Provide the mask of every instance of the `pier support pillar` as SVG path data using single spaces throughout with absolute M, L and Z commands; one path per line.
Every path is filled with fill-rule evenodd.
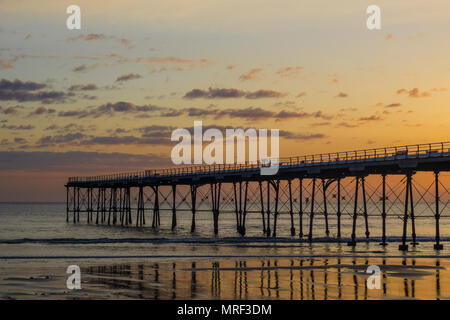
M 363 203 L 363 208 L 365 224 L 365 233 L 366 239 L 369 239 L 370 233 L 369 229 L 368 216 L 367 206 L 366 197 L 365 181 L 365 177 L 362 177 L 361 180 L 362 189 Z
M 399 246 L 399 250 L 403 251 L 407 251 L 408 249 L 408 245 L 406 244 L 407 230 L 407 224 L 409 213 L 408 215 L 409 198 L 410 190 L 411 178 L 411 174 L 409 171 L 406 175 L 406 179 L 405 200 L 404 211 L 403 224 L 402 244 L 400 245 Z
M 240 232 L 241 236 L 245 236 L 246 232 L 246 222 L 247 208 L 248 190 L 248 181 L 245 182 L 244 201 L 243 212 L 241 213 L 240 222 L 241 223 Z
M 327 185 L 324 178 L 323 180 L 322 178 L 322 183 L 323 199 L 324 211 L 325 225 L 325 229 L 326 237 L 329 237 L 329 228 L 328 220 L 327 201 L 327 194 L 326 196 Z
M 118 211 L 117 202 L 117 188 L 114 188 L 112 189 L 113 193 L 113 224 L 116 225 L 117 221 L 117 215 Z
M 138 226 L 142 227 L 145 223 L 144 208 L 144 203 L 143 186 L 139 186 L 138 199 L 137 209 L 136 224 L 137 228 Z
M 266 233 L 267 237 L 270 237 L 271 232 L 270 223 L 270 213 L 271 215 L 270 206 L 270 182 L 268 179 L 267 184 L 267 224 Z
M 439 221 L 440 217 L 439 200 L 440 202 L 439 193 L 439 173 L 437 170 L 435 173 L 435 219 L 436 225 L 435 232 L 435 238 L 436 244 L 435 242 L 434 249 L 437 250 L 442 250 L 444 245 L 440 244 L 440 236 Z
M 66 186 L 66 222 L 69 222 L 69 188 L 70 187 Z
M 353 219 L 352 230 L 351 241 L 347 242 L 348 246 L 355 246 L 356 244 L 356 227 L 358 212 L 358 195 L 359 181 L 360 177 L 356 175 L 355 180 L 355 189 L 354 204 Z
M 289 196 L 290 208 L 291 230 L 291 236 L 295 236 L 294 216 L 293 207 L 292 190 L 292 183 L 291 179 L 288 179 Z
M 337 180 L 337 238 L 340 239 L 341 237 L 341 214 L 342 216 L 341 209 L 341 180 L 339 177 Z
M 279 195 L 279 187 L 280 181 L 278 180 L 273 184 L 275 189 L 275 205 L 274 216 L 273 231 L 273 235 L 272 235 L 275 239 L 276 235 L 277 227 L 278 209 Z
M 76 223 L 76 189 L 77 188 L 73 187 L 73 223 Z
M 312 185 L 311 205 L 310 221 L 309 228 L 308 240 L 311 242 L 312 240 L 313 232 L 313 228 L 314 210 L 315 194 L 316 178 L 313 178 Z
M 191 231 L 192 233 L 195 232 L 196 225 L 195 222 L 196 206 L 196 202 L 197 186 L 195 185 L 191 185 L 190 188 L 191 193 L 192 211 L 192 216 Z
M 220 202 L 221 187 L 221 183 L 215 183 L 210 185 L 211 191 L 211 196 L 213 215 L 214 233 L 217 237 L 218 233 L 218 225 Z
M 299 238 L 303 238 L 303 178 L 299 178 Z
M 159 203 L 159 189 L 157 184 L 156 186 L 152 187 L 154 191 L 155 195 L 154 205 L 153 216 L 152 224 L 152 228 L 156 228 L 159 227 L 160 223 Z
M 411 228 L 412 236 L 412 241 L 411 243 L 414 247 L 419 244 L 418 243 L 416 240 L 415 218 L 414 210 L 413 191 L 413 181 L 411 176 L 409 189 L 410 205 L 410 211 L 412 230 Z
M 387 217 L 386 208 L 386 176 L 384 173 L 382 176 L 382 223 L 382 241 L 380 244 L 380 245 L 385 246 L 387 245 L 386 238 L 386 215 Z
M 240 232 L 240 221 L 239 217 L 240 215 L 241 197 L 242 197 L 241 192 L 241 186 L 242 182 L 239 182 L 239 195 L 238 197 L 236 182 L 233 182 L 234 196 L 235 207 L 236 225 L 236 229 L 239 234 Z
M 127 187 L 127 207 L 128 219 L 127 224 L 132 224 L 131 204 L 131 192 L 130 187 Z
M 262 186 L 262 181 L 259 181 L 260 198 L 261 212 L 262 221 L 263 229 L 263 234 L 266 234 L 266 226 L 265 222 L 264 207 L 263 191 Z
M 77 222 L 79 222 L 80 210 L 80 189 L 78 186 L 77 191 L 77 219 L 76 217 Z
M 176 209 L 176 184 L 173 184 L 172 187 L 172 225 L 171 227 L 172 231 L 175 230 L 177 224 Z
M 99 218 L 101 202 L 101 190 L 102 190 L 99 186 L 97 194 L 97 201 L 96 218 L 96 222 L 94 223 L 98 224 L 99 222 Z

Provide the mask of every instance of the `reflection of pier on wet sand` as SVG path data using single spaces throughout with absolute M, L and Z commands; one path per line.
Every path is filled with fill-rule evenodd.
M 368 299 L 410 298 L 427 299 L 440 299 L 450 296 L 450 284 L 448 280 L 448 268 L 450 263 L 439 259 L 409 258 L 353 258 L 349 257 L 337 258 L 276 259 L 183 262 L 165 263 L 140 263 L 90 267 L 83 270 L 84 276 L 83 286 L 89 292 L 107 292 L 111 296 L 119 298 L 172 299 L 281 299 L 306 300 L 349 299 L 363 300 Z M 369 275 L 365 271 L 369 265 L 379 265 L 382 271 L 380 289 L 369 289 L 366 284 L 366 280 Z

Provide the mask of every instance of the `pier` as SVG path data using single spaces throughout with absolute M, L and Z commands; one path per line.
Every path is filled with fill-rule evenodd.
M 246 233 L 248 214 L 259 216 L 261 235 L 276 238 L 280 232 L 277 225 L 279 214 L 288 215 L 290 219 L 289 236 L 312 241 L 316 236 L 327 237 L 332 241 L 340 241 L 343 236 L 341 229 L 341 217 L 345 214 L 352 217 L 352 228 L 347 245 L 356 246 L 358 219 L 364 219 L 364 237 L 369 240 L 371 228 L 381 228 L 382 235 L 380 245 L 388 245 L 386 220 L 389 215 L 398 216 L 402 227 L 400 250 L 408 250 L 408 239 L 412 240 L 411 245 L 417 246 L 416 219 L 433 219 L 435 227 L 435 250 L 441 250 L 440 219 L 447 216 L 443 213 L 449 209 L 450 191 L 441 180 L 441 175 L 450 172 L 450 142 L 432 143 L 310 155 L 278 159 L 279 169 L 277 175 L 265 176 L 260 174 L 260 170 L 266 163 L 248 163 L 240 164 L 179 166 L 175 168 L 85 177 L 70 177 L 66 185 L 66 222 L 80 223 L 80 212 L 85 216 L 87 223 L 96 224 L 160 228 L 161 219 L 169 219 L 172 230 L 177 228 L 177 214 L 191 214 L 190 231 L 196 232 L 196 215 L 201 209 L 210 212 L 214 235 L 218 235 L 220 228 L 220 215 L 225 212 L 235 214 L 237 233 L 244 237 Z M 333 215 L 337 219 L 335 237 L 330 237 L 329 218 Z M 379 216 L 380 224 L 369 226 L 369 216 Z M 324 220 L 323 230 L 318 230 L 314 220 L 318 217 Z M 418 202 L 426 204 L 424 212 L 416 212 Z M 376 212 L 369 212 L 369 208 L 376 208 Z M 417 179 L 421 174 L 425 178 Z M 401 212 L 397 208 L 401 204 Z

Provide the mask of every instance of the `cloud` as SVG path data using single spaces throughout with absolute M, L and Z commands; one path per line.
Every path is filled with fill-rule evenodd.
M 239 89 L 231 88 L 214 88 L 210 87 L 208 90 L 194 89 L 186 93 L 183 98 L 188 99 L 204 98 L 205 99 L 215 99 L 236 98 L 240 98 L 244 97 L 247 99 L 274 98 L 277 98 L 285 96 L 285 94 L 276 91 L 270 90 L 259 90 L 252 92 L 247 92 Z
M 8 125 L 4 124 L 0 127 L 3 129 L 14 130 L 31 130 L 35 128 L 34 126 L 30 125 Z
M 269 98 L 275 98 L 284 97 L 285 95 L 283 93 L 271 90 L 258 90 L 256 91 L 247 93 L 245 97 L 248 99 L 252 99 Z
M 231 88 L 229 89 L 224 89 L 214 88 L 210 87 L 208 90 L 194 89 L 186 93 L 183 98 L 188 99 L 205 98 L 209 99 L 222 98 L 238 98 L 246 96 L 246 92 L 241 90 Z
M 385 105 L 384 108 L 391 108 L 400 107 L 401 105 L 401 103 L 390 103 L 392 104 Z
M 131 72 L 131 73 L 120 76 L 116 79 L 116 82 L 122 82 L 131 80 L 136 79 L 142 78 L 142 76 L 138 74 Z
M 287 131 L 281 130 L 280 131 L 280 137 L 283 137 L 287 139 L 298 140 L 310 140 L 321 139 L 326 138 L 326 135 L 320 133 L 312 134 L 295 133 Z
M 428 97 L 432 95 L 428 92 L 420 92 L 418 88 L 414 88 L 410 90 L 402 89 L 397 90 L 396 94 L 406 94 L 411 98 L 415 98 Z
M 350 124 L 346 122 L 341 122 L 339 123 L 335 126 L 340 127 L 350 128 L 354 128 L 358 127 L 358 124 Z
M 47 146 L 57 144 L 66 143 L 74 141 L 79 140 L 85 137 L 85 135 L 79 132 L 77 133 L 69 133 L 61 135 L 52 136 L 48 135 L 43 137 L 36 142 L 41 146 Z
M 69 87 L 69 91 L 89 91 L 96 90 L 99 88 L 94 84 L 88 84 L 84 85 L 82 84 L 79 84 L 75 85 L 71 85 L 73 86 Z
M 263 69 L 261 68 L 253 68 L 247 72 L 241 75 L 240 74 L 239 80 L 244 81 L 253 80 L 258 79 L 259 74 L 261 73 Z
M 95 69 L 100 66 L 97 63 L 95 64 L 89 65 L 83 64 L 76 67 L 71 71 L 75 72 L 84 72 Z
M 2 59 L 0 59 L 0 70 L 3 70 L 10 69 L 14 68 L 14 66 L 8 62 Z
M 75 41 L 79 40 L 87 42 L 97 41 L 106 40 L 115 40 L 129 48 L 133 48 L 132 44 L 131 46 L 131 41 L 125 38 L 121 38 L 116 36 L 111 36 L 103 34 L 99 34 L 91 33 L 92 34 L 80 35 L 74 37 L 70 37 L 66 40 L 71 41 Z
M 4 110 L 2 110 L 3 113 L 7 115 L 14 115 L 18 113 L 18 108 L 13 107 L 9 107 Z
M 117 153 L 83 152 L 79 151 L 67 152 L 44 152 L 0 151 L 0 171 L 25 171 L 48 172 L 67 172 L 90 173 L 101 174 L 113 171 L 117 172 L 133 170 L 142 170 L 147 169 L 150 165 L 152 168 L 169 165 L 170 160 L 166 157 L 150 154 L 141 155 L 139 154 Z
M 359 120 L 362 121 L 379 121 L 384 119 L 379 116 L 375 115 L 370 115 L 372 116 L 360 117 Z
M 21 102 L 36 101 L 40 101 L 48 104 L 56 102 L 65 102 L 68 97 L 72 96 L 72 94 L 58 91 L 35 91 L 44 88 L 48 85 L 42 83 L 38 83 L 30 81 L 24 82 L 16 78 L 13 82 L 3 78 L 0 82 L 0 100 L 8 101 L 9 100 L 13 100 Z
M 52 114 L 56 112 L 56 110 L 51 108 L 49 108 L 49 109 L 43 106 L 39 106 L 41 107 L 37 107 L 34 111 L 29 114 L 29 116 L 37 115 L 48 114 Z
M 40 83 L 29 81 L 24 82 L 18 79 L 14 79 L 14 81 L 10 81 L 6 79 L 3 78 L 0 82 L 0 90 L 24 91 L 33 91 L 41 89 L 46 87 L 47 85 L 43 83 Z
M 113 103 L 107 103 L 94 108 L 89 108 L 77 110 L 60 111 L 58 114 L 59 117 L 76 117 L 80 118 L 91 117 L 96 118 L 104 115 L 108 115 L 112 116 L 116 113 L 137 113 L 142 112 L 142 113 L 158 111 L 163 110 L 164 108 L 149 104 L 145 105 L 136 105 L 129 102 L 120 101 Z
M 188 116 L 195 117 L 202 117 L 211 116 L 217 119 L 222 117 L 239 118 L 248 120 L 271 119 L 278 121 L 289 119 L 316 118 L 327 120 L 334 118 L 334 116 L 325 114 L 321 111 L 311 113 L 286 110 L 282 110 L 278 112 L 273 111 L 260 108 L 260 107 L 235 108 L 221 109 L 210 107 L 208 108 L 186 108 L 181 110 Z
M 294 78 L 298 76 L 301 70 L 303 70 L 303 67 L 299 66 L 292 66 L 294 67 L 289 66 L 287 67 L 281 68 L 277 70 L 276 74 L 277 74 L 281 77 L 290 78 Z
M 348 94 L 343 92 L 340 92 L 334 97 L 339 98 L 344 98 L 348 97 Z

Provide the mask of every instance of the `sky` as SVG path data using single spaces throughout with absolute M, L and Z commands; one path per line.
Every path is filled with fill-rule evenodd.
M 218 1 L 210 0 L 118 1 L 0 0 L 0 201 L 65 201 L 64 184 L 69 176 L 113 173 L 174 166 L 169 159 L 174 143 L 170 141 L 172 130 L 191 127 L 199 119 L 205 127 L 230 127 L 280 129 L 280 156 L 287 156 L 444 141 L 448 140 L 450 112 L 449 108 L 450 44 L 448 40 L 450 3 L 444 0 L 416 1 L 359 1 L 239 0 Z M 66 7 L 76 3 L 81 9 L 81 30 L 68 30 Z M 381 30 L 368 30 L 366 8 L 373 3 L 381 8 Z

